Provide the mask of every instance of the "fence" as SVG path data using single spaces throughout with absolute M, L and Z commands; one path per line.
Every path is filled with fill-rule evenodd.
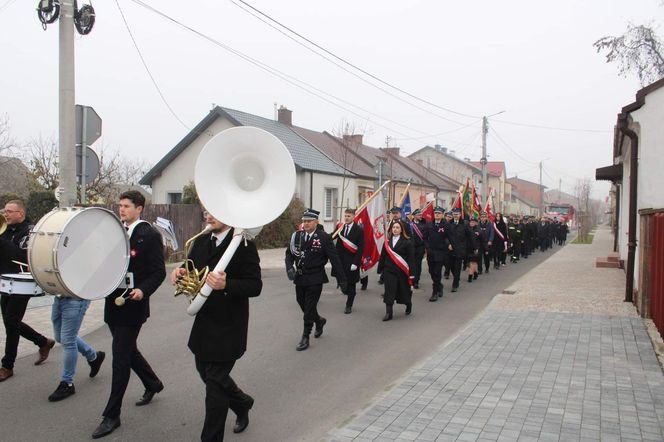
M 635 300 L 638 309 L 643 317 L 651 317 L 661 335 L 664 336 L 664 209 L 646 209 L 639 211 L 640 217 L 640 241 L 639 292 Z

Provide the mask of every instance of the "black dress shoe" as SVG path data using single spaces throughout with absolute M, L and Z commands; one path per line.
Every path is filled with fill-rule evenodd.
M 56 402 L 64 399 L 74 394 L 75 394 L 75 388 L 73 384 L 68 384 L 67 382 L 61 381 L 57 388 L 47 399 L 51 402 Z
M 430 302 L 436 302 L 438 298 L 438 296 L 437 292 L 434 292 L 429 299 Z
M 452 287 L 451 292 L 457 292 L 457 287 Z
M 246 399 L 247 405 L 237 415 L 236 422 L 233 429 L 233 433 L 240 433 L 244 431 L 247 427 L 249 423 L 248 414 L 249 411 L 252 407 L 254 403 L 254 399 L 251 396 L 247 395 L 247 401 Z
M 141 399 L 134 404 L 137 406 L 143 406 L 149 404 L 152 400 L 155 394 L 159 393 L 160 392 L 164 389 L 164 386 L 161 382 L 158 387 L 154 390 L 150 389 L 146 389 Z
M 362 291 L 366 291 L 367 290 L 367 286 L 366 285 L 362 285 L 361 288 Z
M 309 346 L 309 336 L 302 336 L 302 338 L 300 342 L 298 344 L 296 348 L 297 351 L 301 351 L 306 350 Z
M 104 417 L 102 421 L 95 431 L 91 434 L 93 439 L 97 439 L 105 436 L 113 432 L 117 428 L 121 425 L 120 418 L 112 418 Z
M 414 289 L 419 289 L 419 285 L 418 283 L 414 283 L 413 286 Z
M 91 367 L 89 377 L 91 378 L 95 377 L 98 373 L 103 362 L 105 358 L 105 353 L 102 351 L 97 351 L 97 353 L 96 357 L 93 361 L 89 361 L 90 369 Z
M 412 311 L 412 303 L 407 303 L 409 304 L 406 304 L 405 314 L 408 315 L 410 315 Z
M 352 308 L 350 306 L 346 306 L 344 310 L 345 315 L 346 314 L 350 314 L 352 312 Z
M 314 337 L 317 338 L 319 338 L 323 333 L 323 327 L 325 326 L 326 322 L 326 318 L 321 317 L 320 321 L 317 323 L 316 324 L 316 329 L 314 333 Z

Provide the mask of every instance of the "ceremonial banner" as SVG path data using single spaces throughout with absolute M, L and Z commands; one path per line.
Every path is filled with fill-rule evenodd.
M 385 205 L 381 194 L 372 199 L 368 205 L 357 214 L 355 220 L 363 225 L 364 235 L 364 248 L 360 267 L 364 272 L 373 267 L 379 260 L 385 237 Z

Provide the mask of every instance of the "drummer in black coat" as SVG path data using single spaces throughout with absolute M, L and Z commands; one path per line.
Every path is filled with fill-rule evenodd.
M 324 266 L 329 260 L 338 283 L 345 294 L 346 288 L 346 278 L 339 256 L 330 236 L 318 223 L 319 212 L 312 209 L 306 209 L 302 216 L 303 230 L 299 230 L 293 233 L 285 254 L 285 263 L 288 276 L 295 284 L 297 301 L 303 312 L 303 319 L 304 325 L 302 337 L 296 348 L 297 351 L 306 350 L 309 346 L 309 336 L 315 323 L 316 329 L 313 337 L 318 338 L 323 334 L 323 328 L 327 321 L 317 312 L 317 306 L 322 290 L 323 284 L 329 282 Z
M 18 348 L 20 336 L 34 343 L 39 349 L 39 356 L 34 365 L 39 365 L 46 360 L 55 341 L 44 336 L 33 329 L 26 323 L 22 322 L 30 297 L 26 296 L 11 296 L 1 295 L 0 300 L 1 312 L 6 333 L 5 350 L 0 369 L 0 382 L 4 381 L 13 376 L 13 370 Z M 27 254 L 28 240 L 32 226 L 30 222 L 26 217 L 24 201 L 20 200 L 10 200 L 5 203 L 4 211 L 7 227 L 0 237 L 0 274 L 17 273 L 21 271 L 20 266 L 13 261 L 27 263 Z
M 411 239 L 414 247 L 414 266 L 412 270 L 413 282 L 413 288 L 418 290 L 422 267 L 422 262 L 425 252 L 425 234 L 427 225 L 426 221 L 422 217 L 422 213 L 420 209 L 413 210 L 413 220 L 409 222 Z
M 449 225 L 449 233 L 448 237 L 450 243 L 449 247 L 450 253 L 451 269 L 453 276 L 452 292 L 456 292 L 459 286 L 461 269 L 462 263 L 469 252 L 472 252 L 473 241 L 469 227 L 461 218 L 461 210 L 456 207 L 453 211 L 453 220 Z
M 166 277 L 163 246 L 161 236 L 155 228 L 139 218 L 145 206 L 145 197 L 139 191 L 128 191 L 121 194 L 119 200 L 119 214 L 129 235 L 130 257 L 128 272 L 133 274 L 133 288 L 127 289 L 129 298 L 123 306 L 117 306 L 114 299 L 123 294 L 124 289 L 119 289 L 105 298 L 104 320 L 108 325 L 112 335 L 112 384 L 110 397 L 103 413 L 103 420 L 91 436 L 96 439 L 108 435 L 120 426 L 120 416 L 122 403 L 132 370 L 138 375 L 145 389 L 143 396 L 135 405 L 141 406 L 150 403 L 155 394 L 161 392 L 165 387 L 136 346 L 140 330 L 150 315 L 149 299 Z
M 443 266 L 449 259 L 449 251 L 448 224 L 444 221 L 443 216 L 444 210 L 440 207 L 434 208 L 434 220 L 427 224 L 425 231 L 425 242 L 429 272 L 431 276 L 433 284 L 432 294 L 429 301 L 434 302 L 439 298 L 443 296 L 443 287 L 442 280 Z
M 346 209 L 344 213 L 344 224 L 342 229 L 339 234 L 336 244 L 336 249 L 340 258 L 347 283 L 347 287 L 346 291 L 347 299 L 344 313 L 349 315 L 352 311 L 353 304 L 356 294 L 356 285 L 360 278 L 360 267 L 362 255 L 364 248 L 364 231 L 361 225 L 354 222 L 355 212 L 353 209 Z M 337 276 L 333 271 L 332 276 Z
M 385 291 L 383 299 L 386 306 L 386 313 L 382 321 L 388 321 L 392 319 L 394 302 L 406 305 L 405 315 L 409 315 L 412 311 L 412 292 L 411 288 L 412 278 L 409 270 L 413 268 L 414 252 L 413 245 L 407 233 L 405 223 L 400 220 L 393 220 L 388 227 L 388 234 L 385 240 L 378 265 L 377 272 L 384 275 L 384 285 Z
M 210 233 L 201 236 L 194 241 L 188 259 L 192 260 L 195 268 L 201 270 L 207 266 L 210 270 L 206 282 L 213 290 L 196 316 L 190 334 L 188 345 L 195 357 L 196 368 L 206 387 L 205 407 L 206 411 L 201 437 L 202 441 L 223 441 L 225 423 L 229 407 L 237 416 L 233 432 L 239 433 L 245 430 L 249 423 L 248 414 L 255 400 L 239 388 L 230 375 L 235 363 L 245 353 L 247 346 L 249 311 L 249 298 L 259 296 L 262 288 L 260 261 L 255 243 L 250 240 L 242 241 L 223 272 L 212 271 L 226 251 L 234 235 L 234 229 L 205 212 L 206 222 L 211 229 Z M 183 267 L 174 269 L 170 278 L 173 285 L 185 272 Z

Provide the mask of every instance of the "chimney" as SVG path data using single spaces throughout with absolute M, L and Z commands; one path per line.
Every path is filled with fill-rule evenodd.
M 455 156 L 456 151 L 454 150 L 450 150 L 449 153 L 450 155 Z
M 382 150 L 389 154 L 392 154 L 396 156 L 399 156 L 400 152 L 400 148 L 398 147 L 385 147 L 387 148 L 382 148 Z
M 362 145 L 363 143 L 363 135 L 361 134 L 356 134 L 348 135 L 350 134 L 345 134 L 344 136 L 343 134 L 343 139 L 348 142 L 355 145 Z
M 443 153 L 447 154 L 447 147 L 443 147 L 442 145 L 438 144 L 435 145 L 435 150 L 436 150 Z
M 283 106 L 280 106 L 278 110 L 278 122 L 288 126 L 292 126 L 292 111 Z

